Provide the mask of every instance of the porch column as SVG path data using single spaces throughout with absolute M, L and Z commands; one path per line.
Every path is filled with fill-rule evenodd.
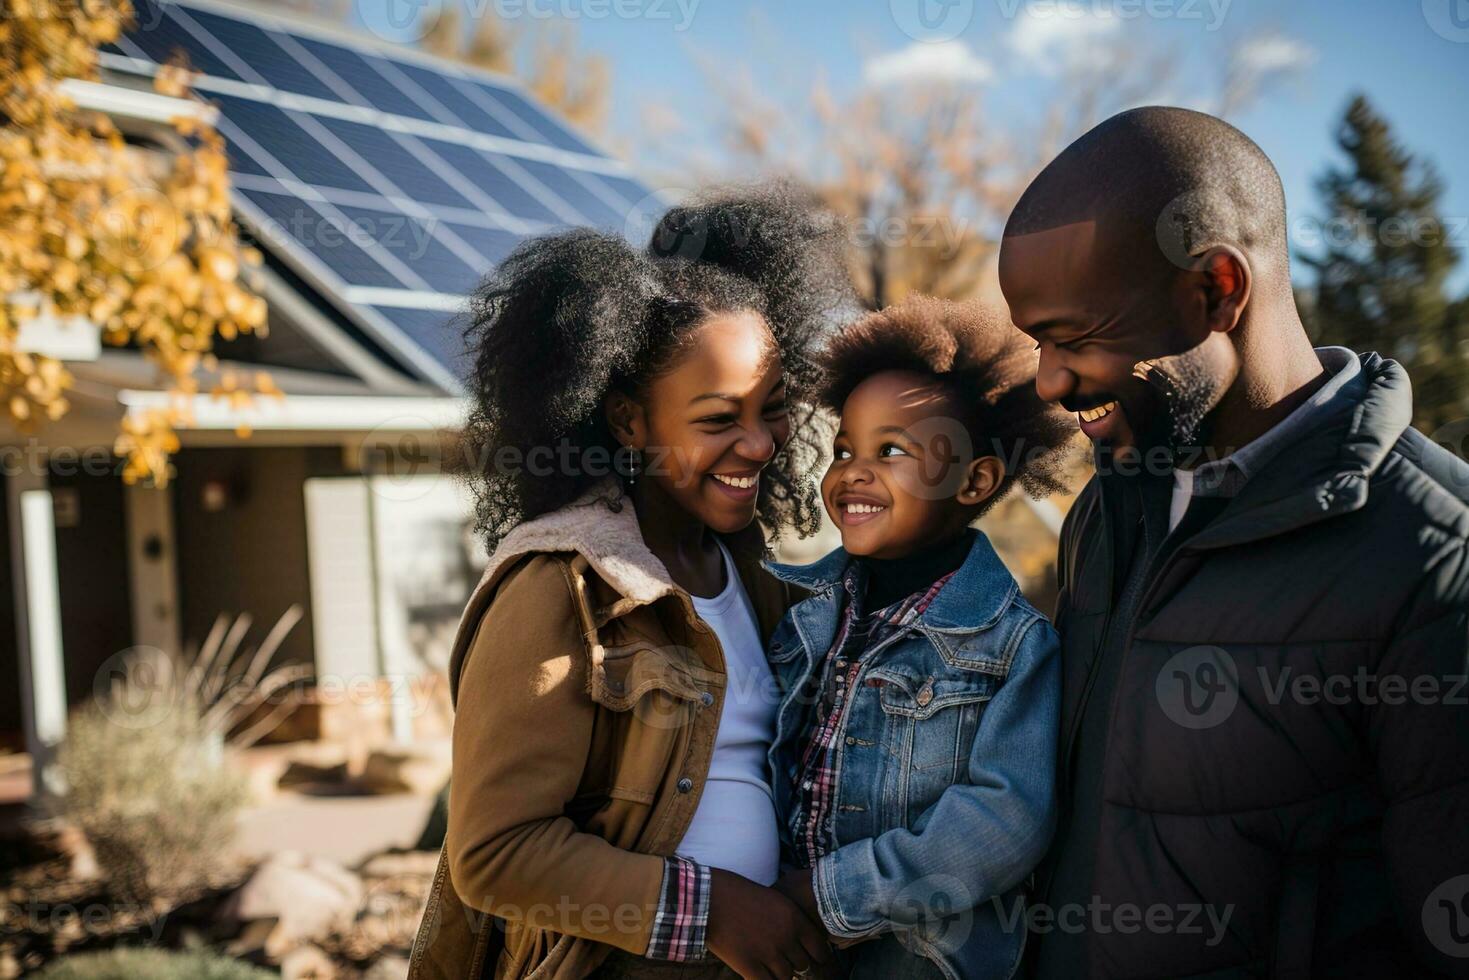
M 27 750 L 32 758 L 33 802 L 40 802 L 62 790 L 55 769 L 55 752 L 65 733 L 67 709 L 53 505 L 43 461 L 27 460 L 32 463 L 6 475 L 6 504 L 10 539 L 21 700 Z
M 170 491 L 140 484 L 127 485 L 124 490 L 127 527 L 127 545 L 132 608 L 133 642 L 136 646 L 155 648 L 174 655 L 181 651 L 180 640 L 176 553 Z

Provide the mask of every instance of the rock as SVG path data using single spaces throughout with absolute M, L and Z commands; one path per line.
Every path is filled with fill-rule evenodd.
M 432 878 L 436 870 L 439 857 L 439 851 L 388 851 L 375 855 L 367 860 L 358 871 L 363 878 L 393 878 L 401 876 L 420 876 L 426 879 Z
M 362 980 L 406 980 L 409 968 L 409 961 L 405 958 L 394 955 L 385 955 L 371 964 L 362 975 Z
M 283 980 L 334 980 L 338 973 L 337 966 L 325 952 L 316 946 L 304 945 L 293 950 L 282 959 L 280 969 Z
M 450 756 L 447 744 L 424 743 L 373 751 L 367 758 L 361 780 L 361 786 L 369 792 L 386 794 L 405 792 L 428 796 L 436 794 L 448 781 L 450 770 Z
M 240 888 L 232 894 L 221 909 L 220 916 L 225 921 L 246 926 L 259 920 L 276 919 L 265 943 L 265 953 L 274 959 L 296 947 L 350 927 L 363 898 L 362 883 L 355 874 L 325 859 L 287 851 L 276 854 L 262 863 Z

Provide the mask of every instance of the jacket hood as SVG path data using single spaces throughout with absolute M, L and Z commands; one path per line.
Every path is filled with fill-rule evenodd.
M 1234 545 L 1279 534 L 1334 516 L 1359 509 L 1367 503 L 1370 482 L 1412 420 L 1412 391 L 1408 375 L 1399 363 L 1374 353 L 1359 354 L 1361 372 L 1345 390 L 1338 409 L 1315 431 L 1286 446 L 1252 477 L 1219 519 L 1190 540 L 1191 547 L 1213 547 Z

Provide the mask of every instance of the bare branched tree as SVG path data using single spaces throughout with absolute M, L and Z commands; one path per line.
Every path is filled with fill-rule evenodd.
M 809 184 L 851 222 L 852 272 L 865 301 L 875 308 L 888 305 L 913 292 L 957 299 L 996 294 L 994 266 L 999 230 L 1029 179 L 1071 139 L 1122 108 L 1166 99 L 1180 84 L 1179 63 L 1171 51 L 1147 46 L 1131 33 L 1097 38 L 1078 56 L 1058 60 L 1049 90 L 1057 94 L 1036 116 L 1016 122 L 990 113 L 985 96 L 997 82 L 956 81 L 924 76 L 897 83 L 869 83 L 841 97 L 819 82 L 804 99 L 784 103 L 765 89 L 770 72 L 730 71 L 727 59 L 705 58 L 705 73 L 725 114 L 714 127 L 722 136 L 722 153 L 693 156 L 686 148 L 699 144 L 664 111 L 651 110 L 661 137 L 656 156 L 678 167 L 680 185 L 760 173 L 785 175 Z M 1290 40 L 1270 35 L 1243 39 L 1227 48 L 1211 83 L 1191 84 L 1187 104 L 1226 116 L 1243 111 L 1290 69 Z

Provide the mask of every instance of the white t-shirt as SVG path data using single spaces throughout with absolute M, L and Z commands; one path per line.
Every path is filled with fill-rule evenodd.
M 720 594 L 711 598 L 691 597 L 696 613 L 715 633 L 723 650 L 727 674 L 725 697 L 708 775 L 698 807 L 676 853 L 704 865 L 734 872 L 768 887 L 777 879 L 779 859 L 778 826 L 767 774 L 768 751 L 773 740 L 778 705 L 756 618 L 729 553 L 720 543 L 728 581 Z

